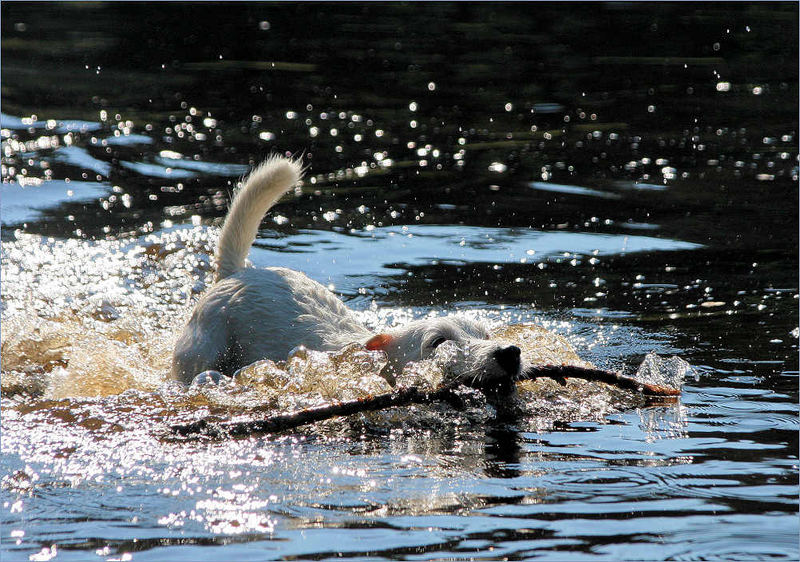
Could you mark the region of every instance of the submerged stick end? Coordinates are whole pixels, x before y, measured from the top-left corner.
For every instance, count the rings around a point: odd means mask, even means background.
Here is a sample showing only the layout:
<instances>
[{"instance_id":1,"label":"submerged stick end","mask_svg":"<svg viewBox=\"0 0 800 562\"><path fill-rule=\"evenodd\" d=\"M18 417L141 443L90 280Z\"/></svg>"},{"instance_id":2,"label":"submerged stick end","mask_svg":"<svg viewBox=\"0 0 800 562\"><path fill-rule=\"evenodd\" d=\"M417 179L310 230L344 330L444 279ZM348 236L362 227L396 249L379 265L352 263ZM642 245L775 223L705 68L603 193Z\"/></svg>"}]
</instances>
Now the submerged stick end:
<instances>
[{"instance_id":1,"label":"submerged stick end","mask_svg":"<svg viewBox=\"0 0 800 562\"><path fill-rule=\"evenodd\" d=\"M173 425L169 428L175 433L182 436L203 435L211 437L218 437L222 436L223 432L217 424L211 423L205 419L201 419L188 424L181 424Z\"/></svg>"}]
</instances>

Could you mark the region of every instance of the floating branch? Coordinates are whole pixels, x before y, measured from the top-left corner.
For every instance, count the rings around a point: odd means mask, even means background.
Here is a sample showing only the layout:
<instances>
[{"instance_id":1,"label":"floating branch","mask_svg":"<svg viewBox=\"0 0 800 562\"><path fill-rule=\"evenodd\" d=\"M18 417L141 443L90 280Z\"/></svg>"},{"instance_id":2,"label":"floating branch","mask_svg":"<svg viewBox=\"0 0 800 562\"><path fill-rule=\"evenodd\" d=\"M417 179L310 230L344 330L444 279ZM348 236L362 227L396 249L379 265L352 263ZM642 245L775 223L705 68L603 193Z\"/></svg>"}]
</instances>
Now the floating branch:
<instances>
[{"instance_id":1,"label":"floating branch","mask_svg":"<svg viewBox=\"0 0 800 562\"><path fill-rule=\"evenodd\" d=\"M172 426L172 430L181 435L203 434L216 437L227 436L244 436L256 433L269 433L283 431L339 416L344 416L411 404L424 404L443 401L452 401L457 398L453 391L461 382L456 382L428 392L421 391L416 387L403 388L389 393L368 396L360 399L305 409L290 413L277 415L261 420L242 422L212 423L204 419L188 424Z\"/></svg>"},{"instance_id":2,"label":"floating branch","mask_svg":"<svg viewBox=\"0 0 800 562\"><path fill-rule=\"evenodd\" d=\"M454 390L465 383L459 380L432 391L422 391L417 387L402 388L389 393L370 396L360 399L305 409L286 414L281 414L260 420L216 423L203 419L189 424L175 425L171 428L175 433L185 436L201 434L213 437L233 437L284 431L332 418L411 404L427 404L437 402L461 402ZM568 365L544 365L527 368L517 380L531 380L539 378L550 378L564 384L567 377L604 383L653 396L673 397L680 395L680 389L647 383L609 371ZM478 386L481 391L513 390L513 385L499 379L492 387L485 383Z\"/></svg>"},{"instance_id":3,"label":"floating branch","mask_svg":"<svg viewBox=\"0 0 800 562\"><path fill-rule=\"evenodd\" d=\"M582 367L570 365L541 365L527 368L521 375L518 380L533 380L539 378L551 378L563 384L566 377L604 383L624 389L636 391L651 396L678 396L682 393L680 389L662 385L647 383L634 378L610 371L599 369Z\"/></svg>"}]
</instances>

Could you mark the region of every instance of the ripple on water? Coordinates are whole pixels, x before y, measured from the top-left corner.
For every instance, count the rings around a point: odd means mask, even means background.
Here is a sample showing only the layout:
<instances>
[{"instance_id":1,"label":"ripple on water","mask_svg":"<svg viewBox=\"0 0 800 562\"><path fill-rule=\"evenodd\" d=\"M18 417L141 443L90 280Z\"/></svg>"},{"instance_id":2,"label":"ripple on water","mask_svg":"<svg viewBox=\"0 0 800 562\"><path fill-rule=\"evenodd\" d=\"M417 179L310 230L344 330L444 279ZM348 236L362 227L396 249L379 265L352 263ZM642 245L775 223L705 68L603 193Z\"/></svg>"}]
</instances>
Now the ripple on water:
<instances>
[{"instance_id":1,"label":"ripple on water","mask_svg":"<svg viewBox=\"0 0 800 562\"><path fill-rule=\"evenodd\" d=\"M347 264L349 271L358 271L360 275L396 273L390 266L397 264L412 265L428 265L433 259L444 263L518 263L522 260L532 264L562 258L565 252L572 256L607 256L639 252L690 250L702 248L699 244L648 236L554 231L508 228L492 228L440 225L409 225L405 226L379 227L343 234L333 231L301 230L289 237L268 240L269 250L257 247L251 252L251 260L259 266L279 265L301 270L318 280L328 277L331 269L330 264ZM280 263L276 263L275 250L288 250L279 254ZM309 252L308 248L324 248L323 252ZM380 244L380 251L375 251L376 244Z\"/></svg>"},{"instance_id":2,"label":"ripple on water","mask_svg":"<svg viewBox=\"0 0 800 562\"><path fill-rule=\"evenodd\" d=\"M110 184L101 182L53 180L43 181L39 180L24 186L14 183L0 183L0 198L2 198L2 215L0 219L3 225L19 225L25 222L40 219L43 212L66 202L85 202L95 200L109 193L112 189Z\"/></svg>"}]
</instances>

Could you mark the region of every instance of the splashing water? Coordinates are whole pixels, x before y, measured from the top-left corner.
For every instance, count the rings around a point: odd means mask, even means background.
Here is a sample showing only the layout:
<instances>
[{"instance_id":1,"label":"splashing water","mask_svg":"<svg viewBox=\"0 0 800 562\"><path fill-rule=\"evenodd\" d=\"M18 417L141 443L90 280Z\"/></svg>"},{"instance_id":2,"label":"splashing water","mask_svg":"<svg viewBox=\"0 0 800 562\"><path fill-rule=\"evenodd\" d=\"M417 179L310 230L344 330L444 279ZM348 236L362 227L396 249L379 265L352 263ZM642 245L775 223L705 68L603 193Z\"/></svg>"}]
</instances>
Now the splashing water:
<instances>
[{"instance_id":1,"label":"splashing water","mask_svg":"<svg viewBox=\"0 0 800 562\"><path fill-rule=\"evenodd\" d=\"M184 322L192 301L206 286L211 268L211 242L208 231L203 229L179 229L132 240L101 241L88 243L75 240L56 240L18 233L16 240L2 243L2 344L3 364L2 391L4 395L25 394L57 399L84 396L108 396L130 389L153 390L167 379L174 334Z\"/></svg>"},{"instance_id":2,"label":"splashing water","mask_svg":"<svg viewBox=\"0 0 800 562\"><path fill-rule=\"evenodd\" d=\"M300 347L293 350L286 361L262 360L242 368L235 373L233 379L239 388L236 392L249 395L253 404L268 404L277 411L288 411L316 406L326 403L363 398L371 394L385 393L392 389L380 373L387 361L383 352L367 351L355 343L337 352L320 352Z\"/></svg>"},{"instance_id":3,"label":"splashing water","mask_svg":"<svg viewBox=\"0 0 800 562\"><path fill-rule=\"evenodd\" d=\"M673 356L669 358L663 358L653 353L648 353L643 360L636 373L635 378L643 382L676 388L680 388L687 376L696 374L689 363L677 356Z\"/></svg>"},{"instance_id":4,"label":"splashing water","mask_svg":"<svg viewBox=\"0 0 800 562\"><path fill-rule=\"evenodd\" d=\"M64 409L81 424L83 417L106 420L102 425L126 427L141 416L151 428L155 418L178 424L211 414L221 420L291 411L388 392L392 389L381 374L386 364L386 356L353 345L333 354L298 348L284 361L261 361L240 370L225 384L184 388L169 379L172 346L195 300L211 280L214 231L205 227L181 228L131 239L92 242L62 241L22 234L3 245L2 394L46 417L66 415ZM571 380L565 389L549 379L519 383L520 410L530 427L545 428L557 420L601 419L608 413L638 404L636 397L601 384ZM581 360L568 340L540 326L528 324L507 325L495 319L481 317L494 327L493 339L520 347L526 364L569 364L590 367L588 362ZM495 412L477 392L461 412L443 405L406 408L360 416L351 422L381 428L418 426L437 427L489 420ZM445 343L432 358L411 364L396 378L399 386L432 390L448 379L447 367L455 350ZM676 357L665 362L649 356L639 377L650 382L678 384L689 367ZM367 324L380 330L392 317L402 318L402 311L371 310L358 312ZM347 427L349 423L323 424L322 430ZM141 407L142 411L134 416L125 412Z\"/></svg>"}]
</instances>

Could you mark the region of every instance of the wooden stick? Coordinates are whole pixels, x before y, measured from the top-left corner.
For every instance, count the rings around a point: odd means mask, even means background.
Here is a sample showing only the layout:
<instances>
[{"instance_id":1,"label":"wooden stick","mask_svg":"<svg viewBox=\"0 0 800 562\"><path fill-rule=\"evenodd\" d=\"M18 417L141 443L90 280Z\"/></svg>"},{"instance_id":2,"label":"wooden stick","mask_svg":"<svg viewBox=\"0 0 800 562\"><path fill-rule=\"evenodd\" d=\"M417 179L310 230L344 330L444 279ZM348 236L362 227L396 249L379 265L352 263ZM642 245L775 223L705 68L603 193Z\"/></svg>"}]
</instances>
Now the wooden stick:
<instances>
[{"instance_id":1,"label":"wooden stick","mask_svg":"<svg viewBox=\"0 0 800 562\"><path fill-rule=\"evenodd\" d=\"M286 414L275 415L265 419L243 422L213 423L203 419L189 424L172 426L172 430L181 435L203 434L216 437L227 436L235 437L259 433L269 433L283 431L304 425L336 417L412 404L422 404L440 401L449 401L454 398L453 389L459 386L459 382L450 384L429 392L420 391L417 387L402 388L393 392L369 396L364 398L305 409Z\"/></svg>"},{"instance_id":2,"label":"wooden stick","mask_svg":"<svg viewBox=\"0 0 800 562\"><path fill-rule=\"evenodd\" d=\"M650 396L679 396L682 391L678 388L647 383L634 378L610 371L599 369L582 367L570 365L541 365L527 368L520 376L518 380L533 380L539 378L551 378L563 384L565 377L582 379L589 381L601 382L624 389L633 390Z\"/></svg>"},{"instance_id":3,"label":"wooden stick","mask_svg":"<svg viewBox=\"0 0 800 562\"><path fill-rule=\"evenodd\" d=\"M455 381L432 391L421 391L416 387L401 388L392 392L318 407L309 408L286 414L280 414L265 419L242 422L215 423L202 419L192 423L172 426L173 432L184 436L200 434L216 437L232 437L284 431L331 418L413 404L425 404L440 401L459 401L454 389L461 385L463 381ZM552 378L564 385L567 377L600 382L654 396L680 396L680 389L646 383L636 379L605 370L567 365L541 365L527 368L517 380L531 380L539 378ZM483 391L497 393L497 389L512 389L506 380L498 380L496 386L485 380L478 388Z\"/></svg>"}]
</instances>

